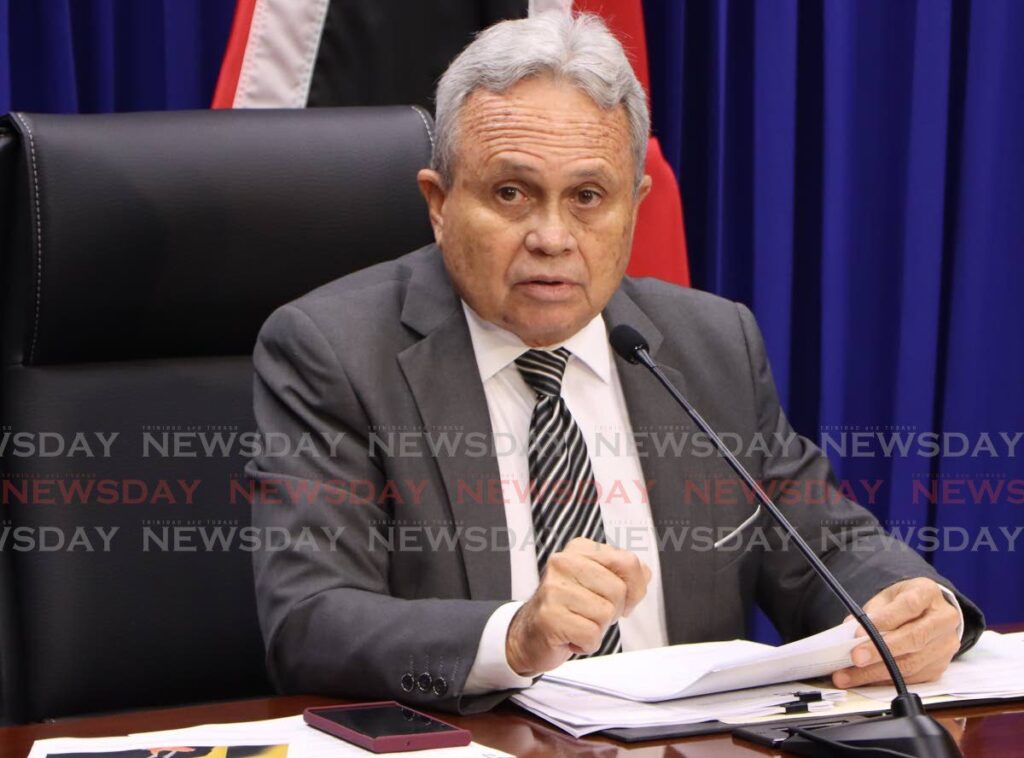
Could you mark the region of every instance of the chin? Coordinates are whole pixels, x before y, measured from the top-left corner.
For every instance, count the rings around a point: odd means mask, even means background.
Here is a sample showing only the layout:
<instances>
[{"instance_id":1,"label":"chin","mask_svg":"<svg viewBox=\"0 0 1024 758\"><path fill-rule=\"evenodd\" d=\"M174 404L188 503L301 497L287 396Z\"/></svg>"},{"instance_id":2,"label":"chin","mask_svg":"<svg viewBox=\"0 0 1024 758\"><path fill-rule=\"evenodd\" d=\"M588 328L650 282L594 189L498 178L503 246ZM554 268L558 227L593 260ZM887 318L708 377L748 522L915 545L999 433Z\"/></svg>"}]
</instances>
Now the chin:
<instances>
[{"instance_id":1,"label":"chin","mask_svg":"<svg viewBox=\"0 0 1024 758\"><path fill-rule=\"evenodd\" d=\"M556 324L532 324L518 328L510 329L526 343L532 347L545 347L566 340L582 328L582 324L560 322Z\"/></svg>"}]
</instances>

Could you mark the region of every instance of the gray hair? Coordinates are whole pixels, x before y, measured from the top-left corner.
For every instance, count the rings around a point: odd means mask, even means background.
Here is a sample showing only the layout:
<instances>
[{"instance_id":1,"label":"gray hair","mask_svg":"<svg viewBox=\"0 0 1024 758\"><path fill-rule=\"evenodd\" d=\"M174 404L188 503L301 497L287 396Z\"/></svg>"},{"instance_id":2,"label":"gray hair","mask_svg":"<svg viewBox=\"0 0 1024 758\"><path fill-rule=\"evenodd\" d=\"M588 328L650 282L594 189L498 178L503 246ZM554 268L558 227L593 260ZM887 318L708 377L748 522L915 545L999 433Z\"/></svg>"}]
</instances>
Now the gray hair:
<instances>
[{"instance_id":1,"label":"gray hair","mask_svg":"<svg viewBox=\"0 0 1024 758\"><path fill-rule=\"evenodd\" d=\"M446 186L451 184L458 130L458 113L468 95L480 88L496 93L504 92L523 79L542 74L566 79L585 93L602 108L611 109L623 104L628 118L632 151L635 164L635 191L643 178L650 123L647 98L620 43L597 15L583 13L575 16L557 11L549 11L527 18L500 22L481 32L450 65L439 81L436 94L436 134L432 164Z\"/></svg>"}]
</instances>

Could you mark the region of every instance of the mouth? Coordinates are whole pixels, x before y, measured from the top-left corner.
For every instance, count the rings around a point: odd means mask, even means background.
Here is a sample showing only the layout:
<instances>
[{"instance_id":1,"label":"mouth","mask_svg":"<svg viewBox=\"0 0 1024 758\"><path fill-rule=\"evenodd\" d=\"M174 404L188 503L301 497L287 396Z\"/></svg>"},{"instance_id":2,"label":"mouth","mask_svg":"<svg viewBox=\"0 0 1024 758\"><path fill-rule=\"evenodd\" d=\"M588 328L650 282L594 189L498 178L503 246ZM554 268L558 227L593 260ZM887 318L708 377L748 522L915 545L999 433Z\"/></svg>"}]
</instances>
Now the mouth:
<instances>
[{"instance_id":1,"label":"mouth","mask_svg":"<svg viewBox=\"0 0 1024 758\"><path fill-rule=\"evenodd\" d=\"M578 284L572 280L554 277L542 276L522 280L515 286L532 298L547 302L555 302L562 301L570 297Z\"/></svg>"}]
</instances>

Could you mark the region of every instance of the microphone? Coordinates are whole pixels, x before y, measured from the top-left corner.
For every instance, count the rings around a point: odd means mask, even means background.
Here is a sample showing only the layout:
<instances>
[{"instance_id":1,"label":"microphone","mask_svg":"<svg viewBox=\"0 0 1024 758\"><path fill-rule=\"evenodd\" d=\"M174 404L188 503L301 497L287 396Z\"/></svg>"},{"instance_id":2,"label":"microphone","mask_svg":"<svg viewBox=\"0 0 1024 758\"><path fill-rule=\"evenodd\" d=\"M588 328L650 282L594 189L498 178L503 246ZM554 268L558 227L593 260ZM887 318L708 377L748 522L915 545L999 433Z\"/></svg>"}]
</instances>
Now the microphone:
<instances>
[{"instance_id":1,"label":"microphone","mask_svg":"<svg viewBox=\"0 0 1024 758\"><path fill-rule=\"evenodd\" d=\"M909 691L891 651L876 627L863 609L848 593L738 459L732 453L707 422L671 382L649 354L649 346L641 334L631 326L623 324L611 329L609 340L616 353L630 364L642 364L651 372L708 438L730 466L755 495L759 503L758 511L725 538L715 543L716 548L743 530L758 514L762 506L786 532L814 570L863 628L879 651L898 694L891 704L892 715L858 722L819 728L789 728L790 736L772 746L794 755L827 758L838 756L916 756L938 758L961 756L960 750L948 732L924 710L920 697Z\"/></svg>"}]
</instances>

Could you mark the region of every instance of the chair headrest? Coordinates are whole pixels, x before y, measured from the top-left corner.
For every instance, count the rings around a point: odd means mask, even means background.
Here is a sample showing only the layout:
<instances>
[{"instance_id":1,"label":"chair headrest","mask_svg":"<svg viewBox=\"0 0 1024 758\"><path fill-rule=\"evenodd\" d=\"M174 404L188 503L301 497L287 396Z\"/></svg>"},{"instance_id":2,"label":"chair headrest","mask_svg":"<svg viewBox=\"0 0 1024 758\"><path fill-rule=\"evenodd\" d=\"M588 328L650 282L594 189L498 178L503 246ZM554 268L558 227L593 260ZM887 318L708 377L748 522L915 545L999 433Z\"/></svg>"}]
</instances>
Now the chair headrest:
<instances>
[{"instance_id":1,"label":"chair headrest","mask_svg":"<svg viewBox=\"0 0 1024 758\"><path fill-rule=\"evenodd\" d=\"M397 106L276 111L198 111L96 115L10 114L0 125L0 197L6 240L3 265L5 362L34 365L185 356L249 353L261 323L275 307L326 281L412 250L432 240L426 208L416 186L416 171L429 164L433 136L431 118L418 107Z\"/></svg>"}]
</instances>

